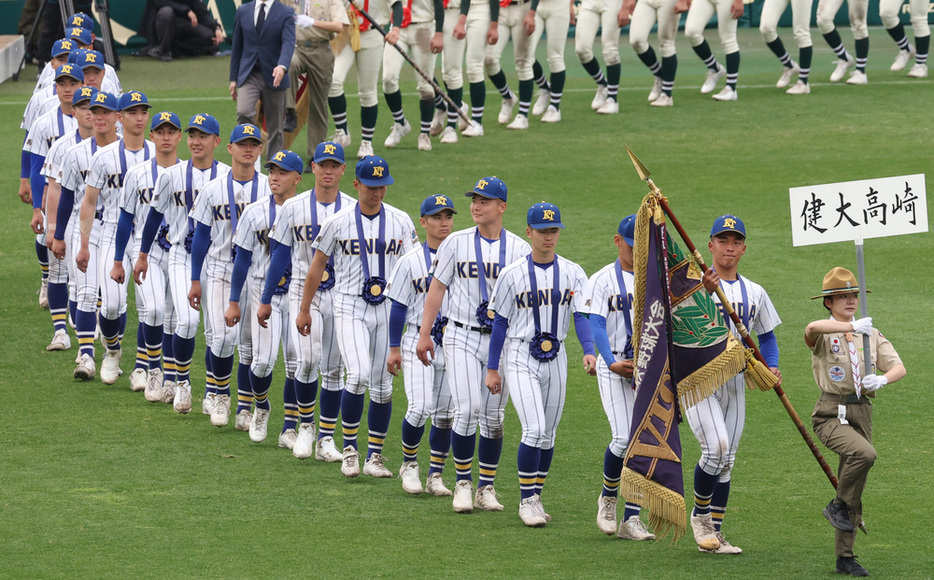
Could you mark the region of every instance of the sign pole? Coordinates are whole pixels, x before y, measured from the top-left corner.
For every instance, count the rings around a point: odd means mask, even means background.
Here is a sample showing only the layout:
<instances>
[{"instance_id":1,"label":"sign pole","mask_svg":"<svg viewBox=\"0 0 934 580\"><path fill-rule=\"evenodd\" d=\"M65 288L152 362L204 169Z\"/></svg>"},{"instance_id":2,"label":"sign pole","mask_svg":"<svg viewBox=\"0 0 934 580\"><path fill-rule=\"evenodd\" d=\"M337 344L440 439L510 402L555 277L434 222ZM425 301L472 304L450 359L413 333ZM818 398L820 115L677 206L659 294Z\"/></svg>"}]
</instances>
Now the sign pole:
<instances>
[{"instance_id":1,"label":"sign pole","mask_svg":"<svg viewBox=\"0 0 934 580\"><path fill-rule=\"evenodd\" d=\"M868 307L866 293L866 282L862 233L859 229L855 241L858 276L860 311L860 317L864 318L868 316ZM870 338L869 334L863 334L863 346L865 365L867 373L872 373Z\"/></svg>"}]
</instances>

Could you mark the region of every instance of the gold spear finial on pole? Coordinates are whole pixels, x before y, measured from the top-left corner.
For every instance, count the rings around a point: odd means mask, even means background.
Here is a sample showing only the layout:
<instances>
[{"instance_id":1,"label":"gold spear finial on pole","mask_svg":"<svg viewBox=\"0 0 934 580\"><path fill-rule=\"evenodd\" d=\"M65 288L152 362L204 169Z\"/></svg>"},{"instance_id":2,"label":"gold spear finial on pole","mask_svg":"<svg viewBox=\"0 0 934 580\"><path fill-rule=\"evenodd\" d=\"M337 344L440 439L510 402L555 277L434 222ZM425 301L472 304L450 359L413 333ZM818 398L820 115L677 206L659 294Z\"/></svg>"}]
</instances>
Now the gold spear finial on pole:
<instances>
[{"instance_id":1,"label":"gold spear finial on pole","mask_svg":"<svg viewBox=\"0 0 934 580\"><path fill-rule=\"evenodd\" d=\"M661 192L654 183L650 177L651 173L628 146L626 146L626 150L633 164L641 179L646 182L653 194L661 198Z\"/></svg>"}]
</instances>

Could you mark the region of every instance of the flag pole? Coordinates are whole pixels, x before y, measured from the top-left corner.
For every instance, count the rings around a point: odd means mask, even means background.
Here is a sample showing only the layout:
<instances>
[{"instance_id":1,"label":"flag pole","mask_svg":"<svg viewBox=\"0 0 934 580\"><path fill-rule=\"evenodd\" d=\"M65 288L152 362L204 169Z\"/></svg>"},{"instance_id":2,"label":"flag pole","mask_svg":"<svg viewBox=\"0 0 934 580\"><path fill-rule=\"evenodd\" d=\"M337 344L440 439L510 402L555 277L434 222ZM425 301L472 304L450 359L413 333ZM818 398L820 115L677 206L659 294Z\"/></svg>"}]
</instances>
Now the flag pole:
<instances>
[{"instance_id":1,"label":"flag pole","mask_svg":"<svg viewBox=\"0 0 934 580\"><path fill-rule=\"evenodd\" d=\"M864 318L868 316L868 306L866 292L866 280L864 260L862 231L860 229L854 242L855 243L858 275L860 310L860 317ZM863 347L866 371L868 373L872 373L870 336L867 334L863 334Z\"/></svg>"}]
</instances>

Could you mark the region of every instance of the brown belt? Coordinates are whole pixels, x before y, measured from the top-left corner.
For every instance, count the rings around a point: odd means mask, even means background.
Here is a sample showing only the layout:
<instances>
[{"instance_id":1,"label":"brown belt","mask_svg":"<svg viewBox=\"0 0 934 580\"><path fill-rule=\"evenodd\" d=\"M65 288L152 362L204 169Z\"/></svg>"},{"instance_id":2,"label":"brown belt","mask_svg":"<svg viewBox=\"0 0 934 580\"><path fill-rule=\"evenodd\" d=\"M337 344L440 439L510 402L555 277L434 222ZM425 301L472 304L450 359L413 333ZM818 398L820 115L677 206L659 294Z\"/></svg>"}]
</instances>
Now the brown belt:
<instances>
[{"instance_id":1,"label":"brown belt","mask_svg":"<svg viewBox=\"0 0 934 580\"><path fill-rule=\"evenodd\" d=\"M858 398L856 394L842 395L827 393L822 393L821 398L824 400L840 404L855 404L870 403L867 397L863 396Z\"/></svg>"}]
</instances>

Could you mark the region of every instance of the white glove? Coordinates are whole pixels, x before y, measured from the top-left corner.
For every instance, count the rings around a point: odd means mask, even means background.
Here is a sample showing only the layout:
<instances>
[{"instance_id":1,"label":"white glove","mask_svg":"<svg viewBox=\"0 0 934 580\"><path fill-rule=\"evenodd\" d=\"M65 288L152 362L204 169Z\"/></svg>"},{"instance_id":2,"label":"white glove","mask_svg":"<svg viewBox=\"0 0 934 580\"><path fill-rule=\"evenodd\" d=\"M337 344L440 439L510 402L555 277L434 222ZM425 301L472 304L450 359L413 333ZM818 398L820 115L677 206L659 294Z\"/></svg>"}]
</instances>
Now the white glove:
<instances>
[{"instance_id":1,"label":"white glove","mask_svg":"<svg viewBox=\"0 0 934 580\"><path fill-rule=\"evenodd\" d=\"M872 317L865 317L852 321L851 323L853 327L853 332L859 334L870 335L872 328Z\"/></svg>"},{"instance_id":2,"label":"white glove","mask_svg":"<svg viewBox=\"0 0 934 580\"><path fill-rule=\"evenodd\" d=\"M868 392L874 392L880 389L888 383L887 378L883 375L870 375L863 378L862 383L862 387Z\"/></svg>"},{"instance_id":3,"label":"white glove","mask_svg":"<svg viewBox=\"0 0 934 580\"><path fill-rule=\"evenodd\" d=\"M296 26L303 28L312 28L315 22L315 19L309 16L303 15L298 15L296 18Z\"/></svg>"}]
</instances>

